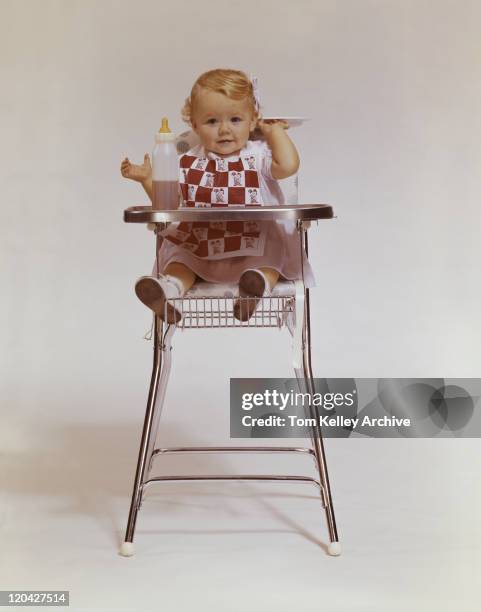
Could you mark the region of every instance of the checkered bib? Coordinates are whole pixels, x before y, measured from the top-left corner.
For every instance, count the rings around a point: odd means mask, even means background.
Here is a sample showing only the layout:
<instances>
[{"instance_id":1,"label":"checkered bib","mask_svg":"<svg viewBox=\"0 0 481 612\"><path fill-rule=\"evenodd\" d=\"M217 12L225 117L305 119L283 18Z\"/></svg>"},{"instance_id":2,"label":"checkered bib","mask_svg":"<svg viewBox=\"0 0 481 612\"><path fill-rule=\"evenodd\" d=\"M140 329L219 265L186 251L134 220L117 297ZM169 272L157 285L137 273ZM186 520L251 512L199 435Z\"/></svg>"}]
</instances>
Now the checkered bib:
<instances>
[{"instance_id":1,"label":"checkered bib","mask_svg":"<svg viewBox=\"0 0 481 612\"><path fill-rule=\"evenodd\" d=\"M244 205L260 206L263 202L261 196L255 155L250 154L231 161L220 158L213 159L185 154L179 158L179 181L184 207L224 207ZM263 223L256 221L228 221L224 222L184 222L172 224L162 233L164 238L189 251L197 257L208 259L221 259L238 256L263 255L267 230Z\"/></svg>"}]
</instances>

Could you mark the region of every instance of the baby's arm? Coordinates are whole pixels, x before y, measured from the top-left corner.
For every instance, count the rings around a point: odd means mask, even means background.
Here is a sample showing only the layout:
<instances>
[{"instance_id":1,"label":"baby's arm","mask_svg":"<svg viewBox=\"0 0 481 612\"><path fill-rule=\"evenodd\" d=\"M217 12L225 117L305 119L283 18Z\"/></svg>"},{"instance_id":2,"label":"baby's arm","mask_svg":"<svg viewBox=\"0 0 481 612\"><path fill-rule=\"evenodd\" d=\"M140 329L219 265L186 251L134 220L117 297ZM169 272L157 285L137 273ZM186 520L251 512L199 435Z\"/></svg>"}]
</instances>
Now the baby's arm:
<instances>
[{"instance_id":1,"label":"baby's arm","mask_svg":"<svg viewBox=\"0 0 481 612\"><path fill-rule=\"evenodd\" d=\"M143 165L138 165L132 164L128 158L124 159L121 164L121 173L124 177L141 183L151 201L152 201L152 170L149 155L145 153Z\"/></svg>"},{"instance_id":2,"label":"baby's arm","mask_svg":"<svg viewBox=\"0 0 481 612\"><path fill-rule=\"evenodd\" d=\"M272 152L272 159L271 174L274 179L281 179L286 178L296 173L299 167L300 159L296 148L286 132L287 122L283 121L270 120L270 121L259 120L257 125L264 137L268 145Z\"/></svg>"}]
</instances>

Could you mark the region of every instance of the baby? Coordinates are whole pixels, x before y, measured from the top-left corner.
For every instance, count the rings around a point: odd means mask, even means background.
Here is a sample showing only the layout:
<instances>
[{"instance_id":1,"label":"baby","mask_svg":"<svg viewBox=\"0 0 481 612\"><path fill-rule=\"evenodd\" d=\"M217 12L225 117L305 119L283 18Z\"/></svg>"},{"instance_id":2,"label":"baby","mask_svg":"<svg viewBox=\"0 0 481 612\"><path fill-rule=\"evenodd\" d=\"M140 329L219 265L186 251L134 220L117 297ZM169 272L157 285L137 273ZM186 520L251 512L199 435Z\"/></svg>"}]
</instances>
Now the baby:
<instances>
[{"instance_id":1,"label":"baby","mask_svg":"<svg viewBox=\"0 0 481 612\"><path fill-rule=\"evenodd\" d=\"M182 111L183 118L198 136L200 144L179 157L179 180L184 206L206 207L249 204L279 205L285 203L277 180L296 174L299 166L299 157L296 149L286 132L287 122L261 119L259 103L253 84L243 71L216 68L203 74L196 81ZM251 317L261 297L269 295L280 276L289 279L300 278L299 245L279 222L241 222L206 222L170 224L162 233L164 239L158 253L160 277L142 276L135 285L136 294L142 302L163 318L166 300L182 297L191 287L198 277L210 282L238 282L240 298L234 304L234 317L244 322ZM146 153L143 165L132 165L127 157L122 161L121 172L124 177L140 182L152 201L152 180L150 159ZM167 322L174 323L181 319L182 313L168 303ZM262 140L248 140L255 131ZM309 265L306 259L304 265L310 275Z\"/></svg>"}]
</instances>

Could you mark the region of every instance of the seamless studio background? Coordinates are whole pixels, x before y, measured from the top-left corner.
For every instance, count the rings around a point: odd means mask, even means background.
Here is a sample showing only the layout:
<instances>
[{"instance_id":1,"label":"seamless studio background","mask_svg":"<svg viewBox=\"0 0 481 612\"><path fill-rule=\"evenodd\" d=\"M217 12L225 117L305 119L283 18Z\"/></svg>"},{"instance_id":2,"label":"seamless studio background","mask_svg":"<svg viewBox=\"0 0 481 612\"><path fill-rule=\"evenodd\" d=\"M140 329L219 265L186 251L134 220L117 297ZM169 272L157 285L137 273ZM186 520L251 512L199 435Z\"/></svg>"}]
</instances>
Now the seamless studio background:
<instances>
[{"instance_id":1,"label":"seamless studio background","mask_svg":"<svg viewBox=\"0 0 481 612\"><path fill-rule=\"evenodd\" d=\"M311 294L314 374L320 377L479 377L481 286L479 282L480 173L481 153L480 2L375 0L278 2L246 0L242 3L102 0L2 0L0 51L2 75L0 175L2 195L1 250L2 283L1 430L6 504L1 526L10 556L1 588L73 588L77 602L94 594L98 601L114 590L113 574L100 585L95 574L100 559L127 577L117 596L129 602L128 572L142 568L141 554L130 567L114 553L125 526L151 366L151 346L142 339L152 320L132 290L136 279L152 269L154 238L144 227L122 223L124 208L148 203L141 187L120 177L120 161L127 155L136 163L150 150L162 116L168 116L175 132L185 130L179 111L197 75L213 67L237 67L257 76L265 115L306 115L311 121L290 133L301 154L300 201L332 203L338 219L319 223L310 231L310 257L318 282ZM462 598L468 611L476 599L472 579L479 567L479 449L478 440L330 440L327 449L340 532L349 553L330 565L309 539L290 534L293 555L314 564L335 585L349 579L353 589L337 600L338 609L385 608L395 590L400 606L415 601L424 611ZM168 444L225 442L228 435L229 378L291 376L288 332L229 332L177 334L162 437ZM255 523L239 556L255 574L257 563L271 567L255 594L267 602L264 588L279 594L278 609L292 605L302 591L305 611L321 593L334 601L338 594L299 570L281 592L275 551L282 550L283 527L262 544ZM196 558L183 562L193 591L179 595L169 584L171 566L161 539L171 537L168 550L195 556L199 540L184 537L182 510L176 535L154 517L163 508L154 506L149 532L138 536L163 571L165 601L187 602L206 577ZM226 535L202 534L221 585L210 601L212 609L246 605L245 596L213 551L214 544L232 556L230 532L243 529L240 518L227 524ZM363 572L382 575L384 588L377 592ZM380 556L380 533L395 559ZM409 553L400 542L423 542ZM40 563L42 547L49 545L49 559ZM144 567L137 580L148 580L151 571ZM442 598L434 586L442 582L446 591Z\"/></svg>"}]
</instances>

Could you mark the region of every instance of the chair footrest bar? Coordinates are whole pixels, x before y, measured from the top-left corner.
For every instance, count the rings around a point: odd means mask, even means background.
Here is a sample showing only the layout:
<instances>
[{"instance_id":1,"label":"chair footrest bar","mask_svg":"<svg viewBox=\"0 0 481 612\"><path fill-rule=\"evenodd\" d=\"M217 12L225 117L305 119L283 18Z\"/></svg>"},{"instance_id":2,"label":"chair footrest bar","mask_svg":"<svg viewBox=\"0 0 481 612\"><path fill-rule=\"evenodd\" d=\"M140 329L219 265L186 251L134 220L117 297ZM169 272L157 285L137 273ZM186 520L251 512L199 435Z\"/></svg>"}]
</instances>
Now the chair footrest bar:
<instances>
[{"instance_id":1,"label":"chair footrest bar","mask_svg":"<svg viewBox=\"0 0 481 612\"><path fill-rule=\"evenodd\" d=\"M201 453L247 453L258 454L281 453L290 453L292 452L306 454L315 456L313 449L300 447L262 447L246 446L234 447L236 446L218 447L209 446L207 447L180 447L158 448L153 451L153 456L157 455L174 454L184 453L188 454Z\"/></svg>"},{"instance_id":2,"label":"chair footrest bar","mask_svg":"<svg viewBox=\"0 0 481 612\"><path fill-rule=\"evenodd\" d=\"M323 488L319 481L311 477L292 475L249 475L245 474L235 475L184 475L160 476L151 478L145 482L142 488L144 493L149 485L156 483L166 482L215 481L243 481L274 482L285 481L315 484L322 492Z\"/></svg>"}]
</instances>

